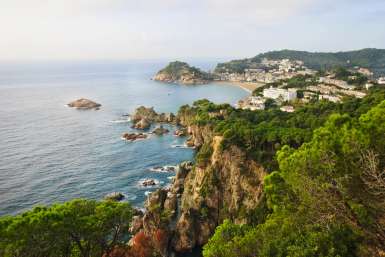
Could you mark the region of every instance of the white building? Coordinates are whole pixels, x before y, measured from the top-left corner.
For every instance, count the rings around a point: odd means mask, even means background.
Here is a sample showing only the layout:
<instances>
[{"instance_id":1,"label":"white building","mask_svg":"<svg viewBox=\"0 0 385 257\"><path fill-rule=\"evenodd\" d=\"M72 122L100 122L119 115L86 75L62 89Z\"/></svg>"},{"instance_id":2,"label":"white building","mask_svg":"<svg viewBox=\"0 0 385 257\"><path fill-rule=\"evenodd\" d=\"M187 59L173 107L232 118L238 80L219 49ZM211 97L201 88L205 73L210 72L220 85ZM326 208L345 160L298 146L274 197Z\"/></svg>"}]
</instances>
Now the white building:
<instances>
[{"instance_id":1,"label":"white building","mask_svg":"<svg viewBox=\"0 0 385 257\"><path fill-rule=\"evenodd\" d=\"M243 110L248 109L253 111L256 110L263 110L265 109L265 105L266 99L258 96L250 96L243 100L239 101L238 106L238 108L245 109Z\"/></svg>"},{"instance_id":2,"label":"white building","mask_svg":"<svg viewBox=\"0 0 385 257\"><path fill-rule=\"evenodd\" d=\"M358 72L366 76L373 76L373 72L366 68L361 68L363 67L359 68L357 72Z\"/></svg>"},{"instance_id":3,"label":"white building","mask_svg":"<svg viewBox=\"0 0 385 257\"><path fill-rule=\"evenodd\" d=\"M378 80L378 84L384 85L385 83L385 77L380 77Z\"/></svg>"},{"instance_id":4,"label":"white building","mask_svg":"<svg viewBox=\"0 0 385 257\"><path fill-rule=\"evenodd\" d=\"M271 88L265 89L263 91L263 96L267 98L276 99L281 98L285 101L289 101L293 100L297 98L297 90L295 89L284 89L269 87Z\"/></svg>"},{"instance_id":5,"label":"white building","mask_svg":"<svg viewBox=\"0 0 385 257\"><path fill-rule=\"evenodd\" d=\"M329 101L334 102L336 103L341 101L341 98L337 96L325 95L319 95L319 100L320 100L324 99Z\"/></svg>"},{"instance_id":6,"label":"white building","mask_svg":"<svg viewBox=\"0 0 385 257\"><path fill-rule=\"evenodd\" d=\"M320 77L319 80L320 83L330 84L335 85L341 88L348 90L354 90L355 88L354 86L350 85L345 81L341 80L333 79L325 77Z\"/></svg>"},{"instance_id":7,"label":"white building","mask_svg":"<svg viewBox=\"0 0 385 257\"><path fill-rule=\"evenodd\" d=\"M295 111L294 107L292 106L283 106L279 109L282 110L280 111L287 112L291 113Z\"/></svg>"},{"instance_id":8,"label":"white building","mask_svg":"<svg viewBox=\"0 0 385 257\"><path fill-rule=\"evenodd\" d=\"M374 85L371 83L366 83L365 86L366 90L370 90L368 89L370 88Z\"/></svg>"}]
</instances>

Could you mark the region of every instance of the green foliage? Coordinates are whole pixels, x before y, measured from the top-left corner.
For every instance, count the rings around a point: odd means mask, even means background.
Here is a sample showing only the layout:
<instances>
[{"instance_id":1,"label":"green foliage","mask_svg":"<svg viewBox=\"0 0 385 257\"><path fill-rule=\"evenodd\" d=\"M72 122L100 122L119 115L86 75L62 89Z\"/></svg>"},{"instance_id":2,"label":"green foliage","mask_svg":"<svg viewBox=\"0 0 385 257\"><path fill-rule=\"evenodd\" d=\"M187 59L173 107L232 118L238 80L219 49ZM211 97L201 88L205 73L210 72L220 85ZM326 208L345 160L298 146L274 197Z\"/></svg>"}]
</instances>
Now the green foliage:
<instances>
[{"instance_id":1,"label":"green foliage","mask_svg":"<svg viewBox=\"0 0 385 257\"><path fill-rule=\"evenodd\" d=\"M348 114L335 113L329 116L324 124L312 133L311 139L297 148L285 146L276 154L280 169L264 177L264 192L266 199L266 205L271 211L262 222L247 226L234 225L228 220L218 227L214 235L204 247L203 255L207 257L238 256L246 257L263 256L360 256L374 244L381 245L384 232L379 224L384 212L383 200L371 191L379 182L365 180L367 170L376 163L379 172L384 169L385 144L383 139L385 135L385 100L372 107L365 113L361 113L371 104L380 99L379 95L372 95L362 101ZM376 160L371 160L372 166L365 166L363 160L365 152L372 152L374 157L381 157ZM336 110L352 109L352 101L346 106L336 105Z\"/></svg>"},{"instance_id":2,"label":"green foliage","mask_svg":"<svg viewBox=\"0 0 385 257\"><path fill-rule=\"evenodd\" d=\"M173 78L178 79L184 74L188 73L190 74L194 74L195 77L198 77L203 79L207 79L209 78L209 74L200 70L200 69L188 65L187 63L178 61L173 61L175 62L170 62L165 68L160 71L160 73L165 73L171 75Z\"/></svg>"},{"instance_id":3,"label":"green foliage","mask_svg":"<svg viewBox=\"0 0 385 257\"><path fill-rule=\"evenodd\" d=\"M269 208L267 204L266 194L263 194L256 208L245 211L246 212L245 216L238 216L241 218L246 218L249 225L256 225L264 223L272 212Z\"/></svg>"},{"instance_id":4,"label":"green foliage","mask_svg":"<svg viewBox=\"0 0 385 257\"><path fill-rule=\"evenodd\" d=\"M334 103L327 101L314 102L303 106L299 106L294 113L288 113L282 112L274 108L262 111L237 110L227 105L216 105L206 100L201 100L194 103L192 107L184 106L179 112L180 115L189 117L190 122L189 125L193 124L202 125L209 125L213 128L214 132L224 137L222 144L222 150L234 145L244 149L250 157L260 163L269 170L274 170L278 167L275 157L276 152L284 145L288 145L294 148L301 146L304 142L308 142L316 129L323 125L329 116L334 113L343 113L353 118L357 118L385 98L385 90L376 88L370 91L367 97L361 99L351 98L342 103ZM208 156L208 147L202 148L202 157ZM197 156L201 156L198 152Z\"/></svg>"},{"instance_id":5,"label":"green foliage","mask_svg":"<svg viewBox=\"0 0 385 257\"><path fill-rule=\"evenodd\" d=\"M277 106L276 102L272 99L266 99L265 104L265 109L268 109L266 110L270 109L277 108Z\"/></svg>"},{"instance_id":6,"label":"green foliage","mask_svg":"<svg viewBox=\"0 0 385 257\"><path fill-rule=\"evenodd\" d=\"M199 151L198 152L195 158L196 162L196 165L203 167L204 167L209 163L211 156L213 152L213 149L210 142L203 144Z\"/></svg>"},{"instance_id":7,"label":"green foliage","mask_svg":"<svg viewBox=\"0 0 385 257\"><path fill-rule=\"evenodd\" d=\"M264 191L266 196L267 202L267 207L275 212L292 210L293 206L299 204L294 193L279 172L274 172L265 177L264 182Z\"/></svg>"},{"instance_id":8,"label":"green foliage","mask_svg":"<svg viewBox=\"0 0 385 257\"><path fill-rule=\"evenodd\" d=\"M351 201L348 203L351 209L354 214L358 219L358 220L362 225L367 226L371 225L373 222L373 220L367 208L362 204L356 203Z\"/></svg>"},{"instance_id":9,"label":"green foliage","mask_svg":"<svg viewBox=\"0 0 385 257\"><path fill-rule=\"evenodd\" d=\"M314 82L315 84L317 80L317 76L313 77L309 75L297 75L295 77L281 81L281 83L285 83L287 84L283 87L286 88L304 88L308 86L314 85Z\"/></svg>"},{"instance_id":10,"label":"green foliage","mask_svg":"<svg viewBox=\"0 0 385 257\"><path fill-rule=\"evenodd\" d=\"M219 63L215 69L215 72L219 73L226 72L243 73L246 68L249 68L249 66L247 62L247 59L242 59L244 60L234 60L229 62L223 63Z\"/></svg>"},{"instance_id":11,"label":"green foliage","mask_svg":"<svg viewBox=\"0 0 385 257\"><path fill-rule=\"evenodd\" d=\"M104 253L110 252L114 246L124 244L128 238L128 229L132 216L132 207L127 203L119 203L111 201L99 202L88 200L78 199L62 204L56 204L49 207L36 207L30 211L24 213L13 217L4 217L0 219L0 232L1 238L0 242L1 256L42 256L46 257L53 256L80 256L84 257L93 256L100 256Z\"/></svg>"},{"instance_id":12,"label":"green foliage","mask_svg":"<svg viewBox=\"0 0 385 257\"><path fill-rule=\"evenodd\" d=\"M361 237L347 226L332 226L328 230L324 230L316 226L300 229L295 226L301 225L295 220L275 217L262 224L255 227L236 225L227 220L217 228L215 234L203 248L203 257L251 257L258 256L262 257L311 256L325 256L352 257L357 256L356 251Z\"/></svg>"},{"instance_id":13,"label":"green foliage","mask_svg":"<svg viewBox=\"0 0 385 257\"><path fill-rule=\"evenodd\" d=\"M269 52L264 54L258 55L256 59L266 58L271 59L284 59L299 60L304 61L304 64L310 68L317 69L329 69L335 67L351 67L358 66L365 67L369 68L373 70L378 74L384 74L385 64L385 50L379 49L361 49L363 50L354 51L331 53L314 53L299 51L286 50Z\"/></svg>"},{"instance_id":14,"label":"green foliage","mask_svg":"<svg viewBox=\"0 0 385 257\"><path fill-rule=\"evenodd\" d=\"M352 72L342 67L338 67L334 70L335 76L335 78L338 79L346 81L350 84L355 85L362 88L364 85L368 80L368 78L362 74L357 72Z\"/></svg>"},{"instance_id":15,"label":"green foliage","mask_svg":"<svg viewBox=\"0 0 385 257\"><path fill-rule=\"evenodd\" d=\"M207 207L202 207L200 210L200 217L204 219L208 217L209 213L209 211Z\"/></svg>"},{"instance_id":16,"label":"green foliage","mask_svg":"<svg viewBox=\"0 0 385 257\"><path fill-rule=\"evenodd\" d=\"M246 240L242 240L250 228L247 226L241 226L233 224L228 220L225 220L223 224L217 228L215 233L208 243L204 246L203 251L203 256L208 257L227 257L252 256L248 249Z\"/></svg>"}]
</instances>

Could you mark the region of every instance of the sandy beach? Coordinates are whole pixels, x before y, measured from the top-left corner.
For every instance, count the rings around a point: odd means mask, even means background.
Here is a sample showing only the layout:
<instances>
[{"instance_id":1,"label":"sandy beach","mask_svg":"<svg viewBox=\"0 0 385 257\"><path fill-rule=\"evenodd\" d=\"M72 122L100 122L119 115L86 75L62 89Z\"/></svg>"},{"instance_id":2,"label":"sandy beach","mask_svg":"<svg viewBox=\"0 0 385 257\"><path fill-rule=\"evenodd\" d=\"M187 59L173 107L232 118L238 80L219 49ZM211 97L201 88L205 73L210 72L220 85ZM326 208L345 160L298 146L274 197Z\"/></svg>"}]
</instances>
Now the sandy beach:
<instances>
[{"instance_id":1,"label":"sandy beach","mask_svg":"<svg viewBox=\"0 0 385 257\"><path fill-rule=\"evenodd\" d=\"M245 90L251 93L256 89L265 85L264 83L256 82L248 82L224 81L215 81L212 83L224 84L236 86L240 87Z\"/></svg>"}]
</instances>

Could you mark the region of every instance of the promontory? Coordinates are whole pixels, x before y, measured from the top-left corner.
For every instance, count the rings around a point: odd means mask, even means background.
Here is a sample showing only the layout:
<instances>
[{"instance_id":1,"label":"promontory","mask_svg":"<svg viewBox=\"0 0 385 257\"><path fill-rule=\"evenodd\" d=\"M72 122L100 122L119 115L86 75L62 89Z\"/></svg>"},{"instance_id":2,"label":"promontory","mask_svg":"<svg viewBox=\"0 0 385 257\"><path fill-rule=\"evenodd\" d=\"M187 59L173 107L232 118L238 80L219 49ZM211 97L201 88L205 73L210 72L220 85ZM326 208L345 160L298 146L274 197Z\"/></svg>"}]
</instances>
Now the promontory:
<instances>
[{"instance_id":1,"label":"promontory","mask_svg":"<svg viewBox=\"0 0 385 257\"><path fill-rule=\"evenodd\" d=\"M212 80L210 74L205 72L184 62L175 61L170 63L164 68L157 73L153 79L159 81L169 83L178 83L188 85L205 84Z\"/></svg>"}]
</instances>

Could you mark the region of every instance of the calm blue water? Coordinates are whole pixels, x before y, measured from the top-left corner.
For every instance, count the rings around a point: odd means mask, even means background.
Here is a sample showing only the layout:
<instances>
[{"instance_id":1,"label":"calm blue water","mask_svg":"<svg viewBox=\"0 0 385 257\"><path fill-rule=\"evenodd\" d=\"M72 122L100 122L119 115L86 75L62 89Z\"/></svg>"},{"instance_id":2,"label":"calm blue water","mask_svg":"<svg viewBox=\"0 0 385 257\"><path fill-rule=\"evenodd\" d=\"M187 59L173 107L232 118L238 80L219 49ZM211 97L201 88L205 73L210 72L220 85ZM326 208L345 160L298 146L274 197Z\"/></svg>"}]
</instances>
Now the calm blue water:
<instances>
[{"instance_id":1,"label":"calm blue water","mask_svg":"<svg viewBox=\"0 0 385 257\"><path fill-rule=\"evenodd\" d=\"M154 73L167 63L163 62L97 62L92 63L74 63L0 64L0 215L20 213L38 204L48 204L80 197L100 199L108 193L115 191L124 192L126 199L136 206L141 206L145 198L146 191L151 191L156 188L141 188L139 181L146 178L158 179L163 187L167 184L172 173L155 173L149 170L153 166L174 165L182 161L193 159L193 150L174 148L171 146L183 144L183 140L170 135L129 143L121 140L121 134L132 130L129 122L118 122L123 114L132 113L139 105L152 106L159 112L176 111L180 105L191 103L196 99L207 98L218 103L224 102L233 103L249 93L237 87L224 85L183 86L158 83L150 80ZM66 103L81 97L92 99L104 105L99 111L80 111L65 107ZM193 63L207 69L212 67L213 63Z\"/></svg>"}]
</instances>

